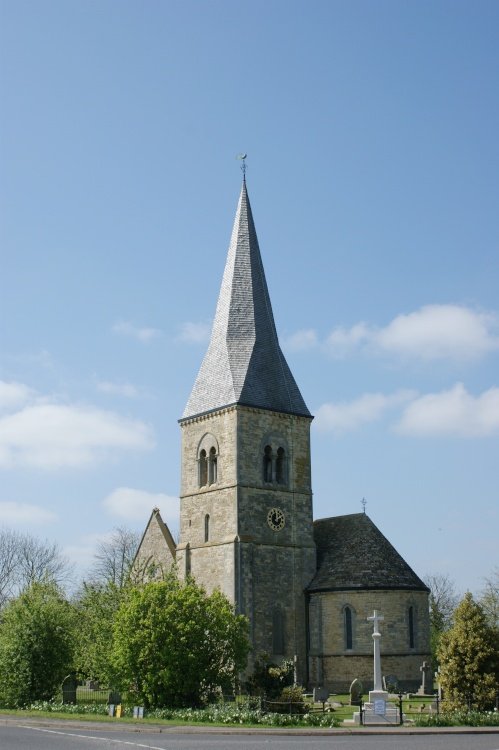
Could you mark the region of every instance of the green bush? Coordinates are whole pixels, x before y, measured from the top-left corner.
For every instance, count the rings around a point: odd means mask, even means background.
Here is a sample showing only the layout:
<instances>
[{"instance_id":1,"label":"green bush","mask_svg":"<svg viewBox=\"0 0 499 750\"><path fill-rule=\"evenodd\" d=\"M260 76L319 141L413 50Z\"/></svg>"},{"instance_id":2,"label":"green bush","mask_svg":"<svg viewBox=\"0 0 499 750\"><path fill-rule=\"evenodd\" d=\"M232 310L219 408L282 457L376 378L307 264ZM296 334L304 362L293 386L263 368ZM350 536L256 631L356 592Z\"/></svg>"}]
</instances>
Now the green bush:
<instances>
[{"instance_id":1,"label":"green bush","mask_svg":"<svg viewBox=\"0 0 499 750\"><path fill-rule=\"evenodd\" d=\"M418 715L414 716L414 724L421 727L442 726L472 726L476 727L483 726L499 726L499 713L495 711L488 712L468 711L463 710L451 712L441 712L440 714Z\"/></svg>"},{"instance_id":2,"label":"green bush","mask_svg":"<svg viewBox=\"0 0 499 750\"><path fill-rule=\"evenodd\" d=\"M250 703L243 702L239 704L214 704L201 709L189 708L182 709L174 708L162 708L146 710L145 715L148 719L181 721L188 723L212 723L232 725L293 726L330 728L339 726L340 720L336 716L326 713L309 713L294 715L267 712L257 708L249 708ZM72 705L50 702L37 702L25 707L31 711L50 712L55 712L71 714L108 715L107 705ZM122 716L127 717L133 717L133 710L132 706L124 705Z\"/></svg>"},{"instance_id":3,"label":"green bush","mask_svg":"<svg viewBox=\"0 0 499 750\"><path fill-rule=\"evenodd\" d=\"M302 688L298 686L286 686L281 692L276 701L271 702L268 706L270 710L278 713L299 714L305 714L307 711Z\"/></svg>"}]
</instances>

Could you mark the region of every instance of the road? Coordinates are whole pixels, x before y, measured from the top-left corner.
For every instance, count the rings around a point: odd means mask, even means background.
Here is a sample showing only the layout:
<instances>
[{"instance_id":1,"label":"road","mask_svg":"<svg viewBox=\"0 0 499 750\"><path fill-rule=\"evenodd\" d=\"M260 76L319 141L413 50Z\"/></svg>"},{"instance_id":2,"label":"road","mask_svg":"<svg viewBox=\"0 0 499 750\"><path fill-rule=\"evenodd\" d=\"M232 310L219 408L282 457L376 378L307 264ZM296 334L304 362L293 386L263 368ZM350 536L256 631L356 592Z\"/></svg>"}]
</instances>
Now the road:
<instances>
[{"instance_id":1,"label":"road","mask_svg":"<svg viewBox=\"0 0 499 750\"><path fill-rule=\"evenodd\" d=\"M100 729L87 729L36 727L19 724L12 724L0 727L0 750L101 750L181 750L299 750L304 747L308 750L385 750L499 750L499 734L459 734L381 735L353 735L303 736L256 734L218 734L214 732L193 734L177 733L173 730L163 733L123 731L104 731Z\"/></svg>"}]
</instances>

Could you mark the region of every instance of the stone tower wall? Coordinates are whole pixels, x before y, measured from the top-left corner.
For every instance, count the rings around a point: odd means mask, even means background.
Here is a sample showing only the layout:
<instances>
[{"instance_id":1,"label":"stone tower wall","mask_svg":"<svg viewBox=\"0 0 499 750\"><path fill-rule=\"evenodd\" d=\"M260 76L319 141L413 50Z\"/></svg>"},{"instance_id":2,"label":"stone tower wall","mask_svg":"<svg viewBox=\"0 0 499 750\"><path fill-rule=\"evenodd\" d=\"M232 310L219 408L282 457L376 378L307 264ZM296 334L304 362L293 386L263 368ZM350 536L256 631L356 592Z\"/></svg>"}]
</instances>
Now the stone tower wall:
<instances>
[{"instance_id":1,"label":"stone tower wall","mask_svg":"<svg viewBox=\"0 0 499 750\"><path fill-rule=\"evenodd\" d=\"M306 626L304 590L314 575L316 567L312 522L312 500L310 482L310 418L245 407L236 406L182 422L182 472L180 540L177 550L177 561L180 575L190 574L209 591L219 587L249 619L253 649L252 658L264 653L277 659L297 656L300 681L306 675ZM198 461L199 445L205 445L206 435L217 444L217 482L199 488ZM285 468L283 480L277 483L275 476L266 482L263 470L263 453L268 444L276 451L280 446L285 452ZM277 607L282 616L282 653L274 653L273 619ZM275 531L268 525L268 512L277 507L284 513L285 522L282 529ZM205 542L205 517L209 515L209 540Z\"/></svg>"}]
</instances>

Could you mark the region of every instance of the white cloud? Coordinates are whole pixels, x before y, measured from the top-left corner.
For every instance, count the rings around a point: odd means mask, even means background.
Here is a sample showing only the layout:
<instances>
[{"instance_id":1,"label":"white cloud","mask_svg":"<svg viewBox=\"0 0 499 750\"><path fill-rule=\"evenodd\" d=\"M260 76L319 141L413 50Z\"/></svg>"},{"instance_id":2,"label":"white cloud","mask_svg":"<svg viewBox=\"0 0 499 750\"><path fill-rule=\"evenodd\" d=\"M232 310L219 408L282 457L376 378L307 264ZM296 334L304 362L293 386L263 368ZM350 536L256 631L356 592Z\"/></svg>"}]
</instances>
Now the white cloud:
<instances>
[{"instance_id":1,"label":"white cloud","mask_svg":"<svg viewBox=\"0 0 499 750\"><path fill-rule=\"evenodd\" d=\"M315 347L318 342L318 337L316 331L313 329L301 329L285 339L284 345L287 350L294 351L304 351Z\"/></svg>"},{"instance_id":2,"label":"white cloud","mask_svg":"<svg viewBox=\"0 0 499 750\"><path fill-rule=\"evenodd\" d=\"M18 407L25 403L29 400L33 393L32 389L22 383L12 382L0 381L0 410L10 410Z\"/></svg>"},{"instance_id":3,"label":"white cloud","mask_svg":"<svg viewBox=\"0 0 499 750\"><path fill-rule=\"evenodd\" d=\"M211 322L200 322L196 323L192 322L185 322L181 325L179 334L176 340L192 343L205 343L209 341L212 324Z\"/></svg>"},{"instance_id":4,"label":"white cloud","mask_svg":"<svg viewBox=\"0 0 499 750\"><path fill-rule=\"evenodd\" d=\"M117 518L129 521L140 521L145 523L154 507L159 507L163 519L170 528L178 526L179 516L179 498L160 493L151 493L143 490L139 490L126 487L121 487L116 489L103 500L103 504L109 514Z\"/></svg>"},{"instance_id":5,"label":"white cloud","mask_svg":"<svg viewBox=\"0 0 499 750\"><path fill-rule=\"evenodd\" d=\"M56 514L39 506L25 503L9 502L0 502L0 524L9 524L38 525L55 521L57 518Z\"/></svg>"},{"instance_id":6,"label":"white cloud","mask_svg":"<svg viewBox=\"0 0 499 750\"><path fill-rule=\"evenodd\" d=\"M385 328L377 328L361 322L348 329L339 327L333 330L326 342L327 349L334 356L342 357L354 350L364 347L379 353L386 353L409 358L418 358L430 361L439 359L466 360L477 359L492 351L499 350L498 319L496 314L479 312L463 306L455 305L435 305L425 306L411 313L398 315Z\"/></svg>"},{"instance_id":7,"label":"white cloud","mask_svg":"<svg viewBox=\"0 0 499 750\"><path fill-rule=\"evenodd\" d=\"M494 387L475 397L468 393L462 383L458 383L448 390L419 397L407 406L396 428L398 432L406 435L423 436L437 436L482 437L499 434L499 388Z\"/></svg>"},{"instance_id":8,"label":"white cloud","mask_svg":"<svg viewBox=\"0 0 499 750\"><path fill-rule=\"evenodd\" d=\"M128 398L137 398L140 394L138 389L130 383L116 383L108 381L97 382L97 390L110 395L122 396Z\"/></svg>"},{"instance_id":9,"label":"white cloud","mask_svg":"<svg viewBox=\"0 0 499 750\"><path fill-rule=\"evenodd\" d=\"M20 411L0 418L0 467L6 468L21 467L33 467L43 469L56 469L64 467L79 467L93 464L105 458L113 457L118 452L150 449L155 445L151 427L140 421L128 419L109 411L100 410L91 406L69 405L40 401L26 406Z\"/></svg>"},{"instance_id":10,"label":"white cloud","mask_svg":"<svg viewBox=\"0 0 499 750\"><path fill-rule=\"evenodd\" d=\"M363 343L368 340L371 334L369 329L365 323L360 322L348 329L341 327L335 328L328 337L326 342L326 346L329 352L334 356L338 358L343 358L349 354Z\"/></svg>"},{"instance_id":11,"label":"white cloud","mask_svg":"<svg viewBox=\"0 0 499 750\"><path fill-rule=\"evenodd\" d=\"M349 402L327 403L320 406L316 413L316 427L323 431L331 431L337 434L355 430L363 425L380 419L386 411L397 407L416 397L416 392L409 390L399 390L392 394L386 395L379 393L367 393L354 400Z\"/></svg>"},{"instance_id":12,"label":"white cloud","mask_svg":"<svg viewBox=\"0 0 499 750\"><path fill-rule=\"evenodd\" d=\"M122 321L113 325L112 331L117 334L126 336L137 340L143 343L148 343L152 340L161 336L162 332L158 329L150 327L140 327L136 326L130 322Z\"/></svg>"}]
</instances>

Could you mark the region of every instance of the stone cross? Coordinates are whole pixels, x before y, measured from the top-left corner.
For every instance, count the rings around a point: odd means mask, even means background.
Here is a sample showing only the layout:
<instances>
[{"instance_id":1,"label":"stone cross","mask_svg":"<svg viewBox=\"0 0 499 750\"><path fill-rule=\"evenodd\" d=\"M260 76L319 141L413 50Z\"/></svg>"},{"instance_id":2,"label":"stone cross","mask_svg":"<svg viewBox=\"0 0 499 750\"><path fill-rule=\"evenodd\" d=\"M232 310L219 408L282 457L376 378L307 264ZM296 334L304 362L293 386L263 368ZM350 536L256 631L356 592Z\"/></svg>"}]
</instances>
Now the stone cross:
<instances>
[{"instance_id":1,"label":"stone cross","mask_svg":"<svg viewBox=\"0 0 499 750\"><path fill-rule=\"evenodd\" d=\"M381 635L379 631L379 623L384 621L384 617L376 610L374 610L373 615L368 617L367 620L373 622L373 635L372 635L374 643L374 691L382 691L381 659L380 656L380 642Z\"/></svg>"},{"instance_id":2,"label":"stone cross","mask_svg":"<svg viewBox=\"0 0 499 750\"><path fill-rule=\"evenodd\" d=\"M426 681L428 673L432 670L429 666L426 661L423 661L422 665L420 668L422 675L422 682L420 688L418 692L421 694L428 694L427 691Z\"/></svg>"}]
</instances>

